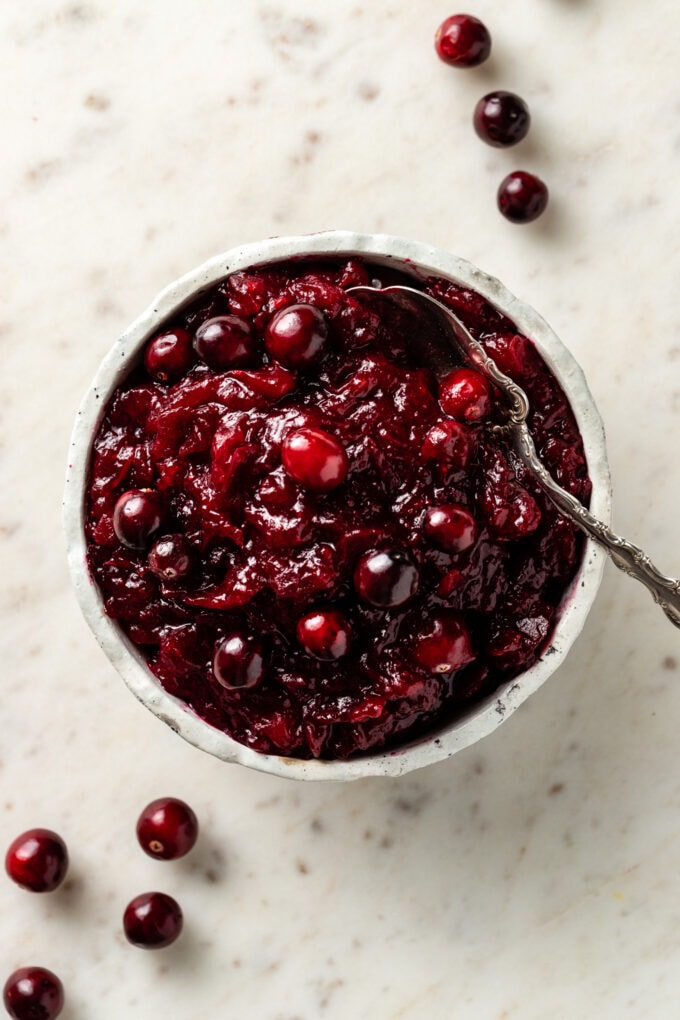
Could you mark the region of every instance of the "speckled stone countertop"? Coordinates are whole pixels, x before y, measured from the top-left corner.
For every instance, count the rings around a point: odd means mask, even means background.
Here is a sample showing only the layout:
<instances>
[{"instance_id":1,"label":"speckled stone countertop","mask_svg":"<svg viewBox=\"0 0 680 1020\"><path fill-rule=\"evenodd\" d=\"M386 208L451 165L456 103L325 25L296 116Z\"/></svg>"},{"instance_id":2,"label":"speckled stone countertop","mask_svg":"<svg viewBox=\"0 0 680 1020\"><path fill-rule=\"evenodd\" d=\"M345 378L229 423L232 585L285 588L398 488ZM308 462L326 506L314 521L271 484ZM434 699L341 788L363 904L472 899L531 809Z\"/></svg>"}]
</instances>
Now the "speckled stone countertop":
<instances>
[{"instance_id":1,"label":"speckled stone countertop","mask_svg":"<svg viewBox=\"0 0 680 1020\"><path fill-rule=\"evenodd\" d=\"M260 1020L507 1020L663 1018L679 1015L680 901L680 637L641 589L611 568L582 637L557 675L491 737L443 763L402 779L303 785L225 765L188 746L139 706L100 653L71 595L59 520L64 467L73 414L104 352L161 286L220 250L264 236L339 227L412 236L452 250L493 274L544 315L583 365L607 426L618 529L644 546L668 572L680 573L678 544L680 392L680 82L680 6L668 0L629 4L592 0L486 0L470 5L494 34L494 56L477 71L457 72L436 60L431 39L439 22L456 9L439 2L359 4L287 0L180 3L29 0L0 9L4 144L0 170L0 250L2 254L0 548L3 562L0 834L4 848L23 828L41 824L61 831L71 850L71 877L58 893L36 897L0 880L0 977L27 963L43 963L61 975L68 996L63 1020L199 1020L220 1015ZM135 844L134 823L145 802L167 792L189 800L203 824L199 845L186 860L163 865L146 858ZM134 950L121 935L121 912L132 895L153 887L178 896L187 926L177 945L156 954ZM523 94L534 114L530 137L513 151L490 150L475 137L469 120L476 98L496 87ZM506 172L519 166L540 173L552 189L550 210L532 227L512 227L495 210L495 189Z\"/></svg>"}]
</instances>

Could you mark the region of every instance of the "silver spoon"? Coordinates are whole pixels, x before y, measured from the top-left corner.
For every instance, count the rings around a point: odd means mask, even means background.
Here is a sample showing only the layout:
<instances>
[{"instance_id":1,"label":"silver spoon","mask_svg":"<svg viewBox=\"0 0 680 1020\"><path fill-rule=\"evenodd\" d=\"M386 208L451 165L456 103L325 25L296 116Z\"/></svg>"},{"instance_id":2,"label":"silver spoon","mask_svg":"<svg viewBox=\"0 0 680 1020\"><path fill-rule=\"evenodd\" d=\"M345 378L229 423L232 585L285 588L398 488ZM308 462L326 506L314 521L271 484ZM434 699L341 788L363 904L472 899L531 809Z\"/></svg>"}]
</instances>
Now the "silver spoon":
<instances>
[{"instance_id":1,"label":"silver spoon","mask_svg":"<svg viewBox=\"0 0 680 1020\"><path fill-rule=\"evenodd\" d=\"M467 361L472 362L506 397L508 405L508 424L500 427L511 435L515 451L549 498L561 513L607 551L615 565L625 573L642 583L675 626L680 628L680 580L663 575L640 548L614 533L606 524L597 518L571 494L557 484L539 459L527 422L530 406L525 392L511 379L501 371L479 342L475 340L455 313L430 295L406 286L396 285L378 289L367 286L350 287L347 292L361 299L366 305L385 314L396 307L411 314L418 322L417 346L424 361L437 372L448 371L454 363L451 345L452 340Z\"/></svg>"}]
</instances>

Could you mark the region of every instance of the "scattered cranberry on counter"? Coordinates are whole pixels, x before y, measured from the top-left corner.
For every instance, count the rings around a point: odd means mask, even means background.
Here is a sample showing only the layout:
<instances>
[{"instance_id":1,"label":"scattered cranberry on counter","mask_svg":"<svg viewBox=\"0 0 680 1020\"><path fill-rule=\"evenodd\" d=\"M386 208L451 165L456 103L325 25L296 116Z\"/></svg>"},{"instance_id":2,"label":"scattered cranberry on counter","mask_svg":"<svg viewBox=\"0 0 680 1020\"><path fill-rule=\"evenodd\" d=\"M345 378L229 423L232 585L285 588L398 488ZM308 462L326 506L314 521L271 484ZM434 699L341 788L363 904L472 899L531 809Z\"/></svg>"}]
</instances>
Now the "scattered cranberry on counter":
<instances>
[{"instance_id":1,"label":"scattered cranberry on counter","mask_svg":"<svg viewBox=\"0 0 680 1020\"><path fill-rule=\"evenodd\" d=\"M19 836L10 844L5 857L5 866L8 876L22 888L39 893L54 891L62 883L68 868L68 853L65 843L58 834L48 829L36 828L27 831Z\"/></svg>"},{"instance_id":2,"label":"scattered cranberry on counter","mask_svg":"<svg viewBox=\"0 0 680 1020\"><path fill-rule=\"evenodd\" d=\"M532 222L540 216L546 209L549 195L547 186L536 176L524 171L515 171L507 176L502 182L498 190L497 201L500 212L511 222L521 224Z\"/></svg>"},{"instance_id":3,"label":"scattered cranberry on counter","mask_svg":"<svg viewBox=\"0 0 680 1020\"><path fill-rule=\"evenodd\" d=\"M151 377L160 382L172 382L182 377L192 366L195 360L195 356L191 334L186 329L179 328L158 334L147 344L144 355L144 361L145 367Z\"/></svg>"},{"instance_id":4,"label":"scattered cranberry on counter","mask_svg":"<svg viewBox=\"0 0 680 1020\"><path fill-rule=\"evenodd\" d=\"M487 28L479 19L467 14L457 14L447 18L439 27L435 35L435 49L441 60L452 66L460 68L468 68L479 65L489 57L491 50L491 37Z\"/></svg>"},{"instance_id":5,"label":"scattered cranberry on counter","mask_svg":"<svg viewBox=\"0 0 680 1020\"><path fill-rule=\"evenodd\" d=\"M150 489L134 489L123 493L116 502L113 515L113 528L116 536L121 543L131 549L142 550L146 547L150 539L160 528L162 521L162 501L158 493Z\"/></svg>"},{"instance_id":6,"label":"scattered cranberry on counter","mask_svg":"<svg viewBox=\"0 0 680 1020\"><path fill-rule=\"evenodd\" d=\"M480 139L495 147L508 147L516 144L526 137L530 126L530 114L527 104L517 95L507 91L499 90L486 95L479 100L474 110L473 119L474 128Z\"/></svg>"},{"instance_id":7,"label":"scattered cranberry on counter","mask_svg":"<svg viewBox=\"0 0 680 1020\"><path fill-rule=\"evenodd\" d=\"M336 610L321 610L311 612L302 617L298 622L296 631L298 640L308 654L322 660L332 660L340 658L348 652L351 639L351 628L344 614Z\"/></svg>"},{"instance_id":8,"label":"scattered cranberry on counter","mask_svg":"<svg viewBox=\"0 0 680 1020\"><path fill-rule=\"evenodd\" d=\"M3 999L6 1010L13 1020L55 1020L61 1014L64 1003L64 995L62 983L54 973L44 967L30 966L21 968L12 973L4 985Z\"/></svg>"},{"instance_id":9,"label":"scattered cranberry on counter","mask_svg":"<svg viewBox=\"0 0 680 1020\"><path fill-rule=\"evenodd\" d=\"M301 369L317 360L323 352L328 337L328 327L325 317L321 311L313 305L297 304L282 309L273 316L267 326L264 341L268 353L279 362L288 368Z\"/></svg>"},{"instance_id":10,"label":"scattered cranberry on counter","mask_svg":"<svg viewBox=\"0 0 680 1020\"><path fill-rule=\"evenodd\" d=\"M172 860L185 856L195 845L199 830L198 821L194 812L185 802L176 798L164 797L155 800L148 804L141 813L137 822L136 833L140 846L151 857L163 860Z\"/></svg>"},{"instance_id":11,"label":"scattered cranberry on counter","mask_svg":"<svg viewBox=\"0 0 680 1020\"><path fill-rule=\"evenodd\" d=\"M124 911L123 926L126 937L131 944L140 948L155 949L166 947L173 943L180 936L183 926L183 915L179 904L169 895L159 892L149 892L138 895L130 902Z\"/></svg>"},{"instance_id":12,"label":"scattered cranberry on counter","mask_svg":"<svg viewBox=\"0 0 680 1020\"><path fill-rule=\"evenodd\" d=\"M234 633L218 642L213 659L213 674L220 685L228 690L248 689L258 686L264 676L263 650L260 641L251 635Z\"/></svg>"},{"instance_id":13,"label":"scattered cranberry on counter","mask_svg":"<svg viewBox=\"0 0 680 1020\"><path fill-rule=\"evenodd\" d=\"M282 462L289 476L303 486L313 491L324 492L335 488L344 482L348 472L348 458L343 445L332 435L318 428L304 427L287 434L282 446Z\"/></svg>"}]
</instances>

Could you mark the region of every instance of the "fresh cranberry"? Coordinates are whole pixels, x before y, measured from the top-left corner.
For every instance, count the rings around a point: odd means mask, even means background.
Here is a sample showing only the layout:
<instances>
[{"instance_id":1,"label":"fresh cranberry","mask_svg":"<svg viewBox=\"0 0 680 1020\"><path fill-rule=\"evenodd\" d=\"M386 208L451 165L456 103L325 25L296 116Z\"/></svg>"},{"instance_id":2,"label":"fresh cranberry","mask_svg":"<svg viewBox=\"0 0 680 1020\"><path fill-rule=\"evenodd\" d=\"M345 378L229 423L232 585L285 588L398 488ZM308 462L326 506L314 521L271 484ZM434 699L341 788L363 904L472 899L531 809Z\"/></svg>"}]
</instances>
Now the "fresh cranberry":
<instances>
[{"instance_id":1,"label":"fresh cranberry","mask_svg":"<svg viewBox=\"0 0 680 1020\"><path fill-rule=\"evenodd\" d=\"M142 811L137 822L136 833L141 847L149 856L164 860L173 860L186 855L195 845L198 835L198 823L195 813L185 802L175 798L166 797L154 800Z\"/></svg>"},{"instance_id":2,"label":"fresh cranberry","mask_svg":"<svg viewBox=\"0 0 680 1020\"><path fill-rule=\"evenodd\" d=\"M4 1005L9 1015L16 1020L55 1020L61 1014L64 1004L64 994L62 982L51 970L37 966L29 966L18 969L11 974L4 985L3 996Z\"/></svg>"},{"instance_id":3,"label":"fresh cranberry","mask_svg":"<svg viewBox=\"0 0 680 1020\"><path fill-rule=\"evenodd\" d=\"M155 575L164 580L171 581L182 579L190 573L192 568L192 558L190 545L184 536L179 534L161 536L154 544L149 554L148 561L149 566Z\"/></svg>"},{"instance_id":4,"label":"fresh cranberry","mask_svg":"<svg viewBox=\"0 0 680 1020\"><path fill-rule=\"evenodd\" d=\"M476 105L473 116L473 123L476 133L482 140L495 147L507 147L517 144L527 135L530 125L530 114L526 102L515 94L507 91L499 90L483 96Z\"/></svg>"},{"instance_id":5,"label":"fresh cranberry","mask_svg":"<svg viewBox=\"0 0 680 1020\"><path fill-rule=\"evenodd\" d=\"M194 363L195 358L191 334L183 328L177 328L157 335L147 344L144 355L144 362L147 372L155 379L161 382L176 381L188 372Z\"/></svg>"},{"instance_id":6,"label":"fresh cranberry","mask_svg":"<svg viewBox=\"0 0 680 1020\"><path fill-rule=\"evenodd\" d=\"M426 435L421 448L421 453L425 460L435 460L450 469L461 470L467 466L471 454L472 444L470 430L460 423L452 420L442 420L432 427Z\"/></svg>"},{"instance_id":7,"label":"fresh cranberry","mask_svg":"<svg viewBox=\"0 0 680 1020\"><path fill-rule=\"evenodd\" d=\"M498 189L497 201L499 210L509 221L519 224L527 223L535 220L544 212L547 206L549 195L547 186L536 175L523 171L516 171L505 177Z\"/></svg>"},{"instance_id":8,"label":"fresh cranberry","mask_svg":"<svg viewBox=\"0 0 680 1020\"><path fill-rule=\"evenodd\" d=\"M150 539L160 527L162 522L162 500L158 493L150 489L133 489L122 494L116 502L113 515L113 526L116 537L124 545L132 549L139 550L145 549Z\"/></svg>"},{"instance_id":9,"label":"fresh cranberry","mask_svg":"<svg viewBox=\"0 0 680 1020\"><path fill-rule=\"evenodd\" d=\"M413 643L413 657L420 666L432 673L449 673L454 672L475 659L470 632L461 614L454 610L441 610L432 614L421 631L416 637Z\"/></svg>"},{"instance_id":10,"label":"fresh cranberry","mask_svg":"<svg viewBox=\"0 0 680 1020\"><path fill-rule=\"evenodd\" d=\"M123 925L126 937L130 943L140 948L155 949L166 947L176 941L182 931L183 923L183 915L178 903L169 895L159 892L151 892L138 895L129 903L124 912Z\"/></svg>"},{"instance_id":11,"label":"fresh cranberry","mask_svg":"<svg viewBox=\"0 0 680 1020\"><path fill-rule=\"evenodd\" d=\"M213 658L213 674L221 686L228 690L235 690L255 687L262 681L264 674L264 660L261 642L253 636L240 633L234 633L225 637L217 644Z\"/></svg>"},{"instance_id":12,"label":"fresh cranberry","mask_svg":"<svg viewBox=\"0 0 680 1020\"><path fill-rule=\"evenodd\" d=\"M446 19L439 27L435 36L435 46L438 56L449 65L461 68L467 68L479 65L489 57L491 50L491 39L489 31L479 19L467 14L456 14Z\"/></svg>"},{"instance_id":13,"label":"fresh cranberry","mask_svg":"<svg viewBox=\"0 0 680 1020\"><path fill-rule=\"evenodd\" d=\"M254 362L256 355L256 344L250 324L247 320L235 315L225 315L211 318L200 325L195 334L194 347L199 357L213 370L223 372L233 368L246 367Z\"/></svg>"},{"instance_id":14,"label":"fresh cranberry","mask_svg":"<svg viewBox=\"0 0 680 1020\"><path fill-rule=\"evenodd\" d=\"M265 336L265 346L270 355L286 367L294 369L302 369L317 360L322 353L327 342L328 328L325 315L313 305L297 304L285 308L276 313L267 325Z\"/></svg>"},{"instance_id":15,"label":"fresh cranberry","mask_svg":"<svg viewBox=\"0 0 680 1020\"><path fill-rule=\"evenodd\" d=\"M472 546L477 538L477 524L471 513L462 506L455 504L445 504L431 507L426 512L424 527L426 535L442 549L453 552L463 552Z\"/></svg>"},{"instance_id":16,"label":"fresh cranberry","mask_svg":"<svg viewBox=\"0 0 680 1020\"><path fill-rule=\"evenodd\" d=\"M465 367L455 369L449 373L440 381L439 392L439 402L445 413L458 421L473 423L488 418L492 409L492 398L490 385L486 378L474 370Z\"/></svg>"},{"instance_id":17,"label":"fresh cranberry","mask_svg":"<svg viewBox=\"0 0 680 1020\"><path fill-rule=\"evenodd\" d=\"M324 492L334 489L345 481L349 466L346 451L338 439L321 429L309 427L303 427L288 434L282 445L282 460L287 473L297 482L304 487L314 491Z\"/></svg>"},{"instance_id":18,"label":"fresh cranberry","mask_svg":"<svg viewBox=\"0 0 680 1020\"><path fill-rule=\"evenodd\" d=\"M5 862L6 872L13 881L24 889L40 893L53 891L62 883L68 868L68 853L65 843L58 834L48 829L36 828L24 832L11 843L6 853Z\"/></svg>"},{"instance_id":19,"label":"fresh cranberry","mask_svg":"<svg viewBox=\"0 0 680 1020\"><path fill-rule=\"evenodd\" d=\"M297 638L307 653L319 659L326 660L339 659L347 653L351 639L351 628L345 616L337 610L321 610L308 613L297 622Z\"/></svg>"},{"instance_id":20,"label":"fresh cranberry","mask_svg":"<svg viewBox=\"0 0 680 1020\"><path fill-rule=\"evenodd\" d=\"M359 596L367 602L381 608L395 607L403 604L415 595L419 586L419 570L408 552L398 549L368 552L359 561L354 572L354 586Z\"/></svg>"}]
</instances>

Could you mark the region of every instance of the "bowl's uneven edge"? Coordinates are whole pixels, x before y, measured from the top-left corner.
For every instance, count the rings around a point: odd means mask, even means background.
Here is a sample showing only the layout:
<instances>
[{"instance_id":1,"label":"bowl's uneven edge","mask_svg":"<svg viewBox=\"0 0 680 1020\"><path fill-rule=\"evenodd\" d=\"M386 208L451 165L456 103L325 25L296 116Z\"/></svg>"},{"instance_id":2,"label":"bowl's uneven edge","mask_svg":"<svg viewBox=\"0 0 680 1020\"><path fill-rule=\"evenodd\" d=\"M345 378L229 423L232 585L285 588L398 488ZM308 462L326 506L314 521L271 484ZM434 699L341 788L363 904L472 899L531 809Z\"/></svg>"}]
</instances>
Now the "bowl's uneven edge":
<instances>
[{"instance_id":1,"label":"bowl's uneven edge","mask_svg":"<svg viewBox=\"0 0 680 1020\"><path fill-rule=\"evenodd\" d=\"M476 290L507 315L535 344L568 395L583 439L593 486L591 510L607 523L611 513L611 490L603 425L580 366L541 316L507 291L499 281L462 259L428 245L388 235L366 235L338 230L315 234L275 238L239 247L217 256L165 288L114 345L102 363L78 411L70 443L63 513L70 571L80 607L100 646L136 697L189 743L221 759L285 777L310 780L346 780L375 775L396 776L448 757L493 731L556 670L581 631L599 587L606 556L592 541L587 542L582 565L564 599L552 642L540 660L529 670L474 707L466 716L431 736L394 750L343 761L305 761L255 752L206 724L181 702L162 690L136 648L106 615L98 589L88 573L83 521L90 447L109 398L145 342L158 326L196 293L238 269L303 256L364 255L374 261L387 262L422 275L441 275Z\"/></svg>"}]
</instances>

